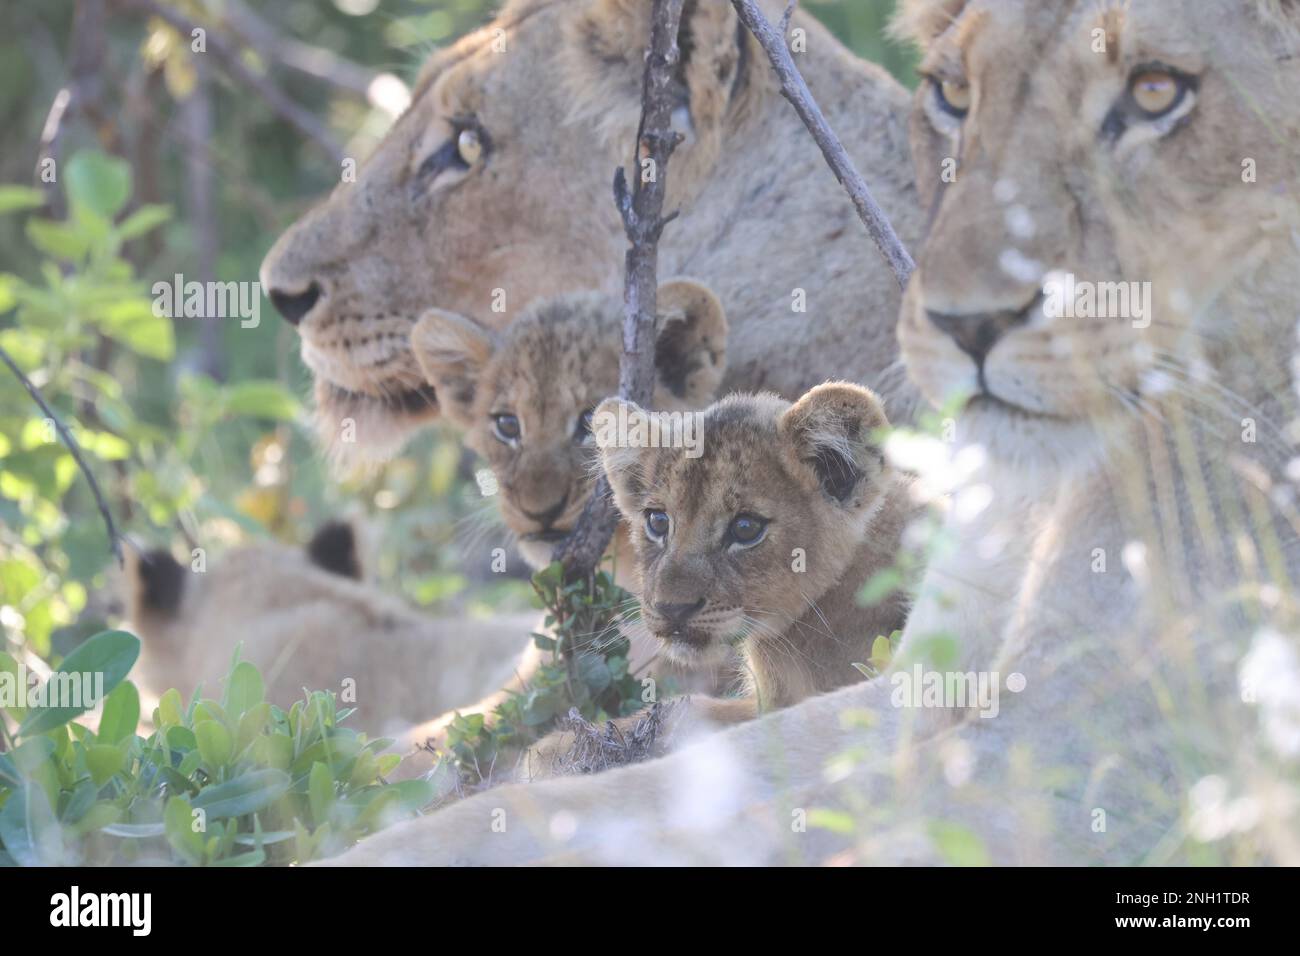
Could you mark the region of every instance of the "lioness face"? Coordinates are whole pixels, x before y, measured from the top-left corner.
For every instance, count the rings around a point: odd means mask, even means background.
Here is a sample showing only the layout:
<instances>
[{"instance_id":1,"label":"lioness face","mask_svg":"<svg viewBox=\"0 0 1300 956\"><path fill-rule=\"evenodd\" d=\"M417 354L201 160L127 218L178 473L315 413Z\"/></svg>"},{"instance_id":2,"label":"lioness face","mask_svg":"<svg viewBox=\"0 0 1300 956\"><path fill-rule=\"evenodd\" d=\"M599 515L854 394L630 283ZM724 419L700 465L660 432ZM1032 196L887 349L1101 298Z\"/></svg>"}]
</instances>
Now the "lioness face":
<instances>
[{"instance_id":1,"label":"lioness face","mask_svg":"<svg viewBox=\"0 0 1300 956\"><path fill-rule=\"evenodd\" d=\"M887 423L876 397L859 386L836 383L816 387L793 406L772 395L731 395L703 411L698 458L682 447L631 447L613 438L607 423L635 420L642 410L614 399L601 404L596 415L596 432L604 468L620 511L630 528L640 578L641 618L672 658L693 665L720 663L729 645L741 640L777 642L797 655L797 636L783 635L836 582L860 546L865 527L882 502L886 465L871 433Z\"/></svg>"},{"instance_id":2,"label":"lioness face","mask_svg":"<svg viewBox=\"0 0 1300 956\"><path fill-rule=\"evenodd\" d=\"M487 461L497 480L502 515L530 566L541 568L550 562L555 545L571 531L589 496L598 466L591 428L592 413L603 398L618 392L623 319L621 302L615 297L588 291L547 298L530 306L503 332L496 332L466 317L434 309L421 318L411 336L412 349L449 418L465 430L465 443ZM720 301L705 287L690 279L673 279L659 286L655 407L665 409L700 408L711 400L725 369L726 321Z\"/></svg>"},{"instance_id":3,"label":"lioness face","mask_svg":"<svg viewBox=\"0 0 1300 956\"><path fill-rule=\"evenodd\" d=\"M491 24L431 58L413 92L412 104L355 176L291 227L273 247L262 266L261 280L276 307L300 332L302 358L314 374L320 437L337 454L382 455L437 412L437 400L409 348L410 330L431 306L464 315L501 330L532 300L576 288L601 288L617 283L626 240L609 192L613 169L629 162L637 119L649 5L605 0L513 0ZM712 8L691 13L700 53L688 67L688 87L708 70L700 96L711 96L732 79L702 54L714 44L709 23L721 14ZM687 102L698 139L674 156L673 204L679 203L715 119L703 103Z\"/></svg>"},{"instance_id":4,"label":"lioness face","mask_svg":"<svg viewBox=\"0 0 1300 956\"><path fill-rule=\"evenodd\" d=\"M926 49L911 123L917 178L930 223L900 315L899 338L909 373L936 405L957 392L966 397L960 428L998 459L1058 465L1097 445L1119 417L1144 409L1204 370L1226 343L1215 297L1255 266L1270 223L1278 221L1279 189L1294 189L1297 161L1294 99L1295 58L1283 56L1261 19L1269 3L1248 1L1197 5L1195 11L1155 0L1110 4L1084 0L921 0L908 5L901 20Z\"/></svg>"}]
</instances>

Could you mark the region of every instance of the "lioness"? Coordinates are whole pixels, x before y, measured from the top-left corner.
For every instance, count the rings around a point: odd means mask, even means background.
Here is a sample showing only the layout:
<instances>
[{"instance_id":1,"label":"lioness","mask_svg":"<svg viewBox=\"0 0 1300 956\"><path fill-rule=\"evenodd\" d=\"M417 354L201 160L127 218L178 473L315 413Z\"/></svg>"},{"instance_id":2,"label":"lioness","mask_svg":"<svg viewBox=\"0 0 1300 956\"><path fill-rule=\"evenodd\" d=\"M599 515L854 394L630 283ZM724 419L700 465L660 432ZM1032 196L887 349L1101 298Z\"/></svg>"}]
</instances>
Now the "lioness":
<instances>
[{"instance_id":1,"label":"lioness","mask_svg":"<svg viewBox=\"0 0 1300 956\"><path fill-rule=\"evenodd\" d=\"M427 379L439 393L442 413L465 430L465 443L490 464L498 488L502 515L524 558L536 569L550 564L555 545L571 531L591 493L593 470L600 468L590 426L596 404L618 391L622 320L622 302L604 293L577 292L537 301L499 333L469 318L440 310L427 311L412 331L412 349ZM725 370L728 326L721 304L711 290L687 278L664 281L658 289L655 408L665 410L700 409L712 400ZM632 562L622 528L615 541L615 573L621 578Z\"/></svg>"},{"instance_id":2,"label":"lioness","mask_svg":"<svg viewBox=\"0 0 1300 956\"><path fill-rule=\"evenodd\" d=\"M601 403L593 418L602 464L632 538L640 584L641 624L673 658L689 666L716 664L730 656L734 645L741 650L743 694L729 698L696 697L673 711L673 736L684 740L696 726L735 724L858 680L857 666L871 659L873 641L904 626L908 598L901 588L864 605L858 594L875 575L893 567L913 506L909 482L886 463L877 435L889 425L879 401L868 389L846 383L826 383L811 390L793 405L771 394L727 396L699 414L699 454L678 439L682 430L666 420L661 446L638 446L623 432L652 416L634 404L614 399ZM533 763L541 773L555 757L562 757L571 736L563 732L540 743ZM631 727L639 718L634 714L615 723Z\"/></svg>"},{"instance_id":3,"label":"lioness","mask_svg":"<svg viewBox=\"0 0 1300 956\"><path fill-rule=\"evenodd\" d=\"M1295 663L1296 582L1300 552L1286 430L1297 418L1295 354L1300 272L1300 9L1279 0L1239 0L1191 7L1166 0L1098 4L1090 0L909 0L900 27L926 49L912 123L915 160L930 224L899 320L908 373L935 399L957 386L969 395L957 418L958 459L975 468L953 500L946 545L927 571L894 672L713 735L664 759L594 776L503 788L360 843L341 863L578 861L749 862L943 860L949 833L989 861L1058 863L1260 859L1300 863L1294 792L1279 763L1294 745L1278 728L1293 687L1269 681ZM928 708L916 683L945 689L963 676L1008 691L977 711L943 694ZM1081 290L1096 282L1131 283L1128 315L1101 314ZM798 827L809 808L838 809L854 827ZM1075 308L1044 308L1071 286L1052 272L1072 274Z\"/></svg>"},{"instance_id":4,"label":"lioness","mask_svg":"<svg viewBox=\"0 0 1300 956\"><path fill-rule=\"evenodd\" d=\"M262 264L261 279L273 302L301 335L303 359L314 373L320 435L337 452L381 456L436 413L437 399L410 349L410 329L429 307L450 310L499 330L535 299L582 288L617 289L627 242L608 188L616 166L632 167L651 0L511 0L493 22L430 58L414 88L412 105L356 174L283 234ZM829 377L871 383L897 417L907 419L916 394L894 367L898 351L891 326L900 296L894 276L866 243L864 230L778 87L763 54L726 2L686 3L681 25L675 128L686 137L667 169L667 210L680 210L658 247L660 275L693 275L713 288L734 320L725 389L771 389L790 399ZM915 195L906 160L906 92L880 69L858 61L812 18L799 13L793 24L806 38L799 66L905 242L918 235ZM774 17L785 0L765 0Z\"/></svg>"},{"instance_id":5,"label":"lioness","mask_svg":"<svg viewBox=\"0 0 1300 956\"><path fill-rule=\"evenodd\" d=\"M319 531L305 549L263 543L234 549L210 569L199 571L180 565L167 551L127 552L125 600L131 628L143 639L139 671L147 694L154 697L172 686L187 696L202 682L209 695L219 693L219 682L228 672L236 645L242 642L242 657L262 669L269 701L286 707L307 690L333 690L344 706L357 709L349 724L372 734L405 730L410 724L512 683L517 668L530 666L529 637L534 615L520 613L489 621L437 618L377 592L362 582L353 528L333 522Z\"/></svg>"}]
</instances>

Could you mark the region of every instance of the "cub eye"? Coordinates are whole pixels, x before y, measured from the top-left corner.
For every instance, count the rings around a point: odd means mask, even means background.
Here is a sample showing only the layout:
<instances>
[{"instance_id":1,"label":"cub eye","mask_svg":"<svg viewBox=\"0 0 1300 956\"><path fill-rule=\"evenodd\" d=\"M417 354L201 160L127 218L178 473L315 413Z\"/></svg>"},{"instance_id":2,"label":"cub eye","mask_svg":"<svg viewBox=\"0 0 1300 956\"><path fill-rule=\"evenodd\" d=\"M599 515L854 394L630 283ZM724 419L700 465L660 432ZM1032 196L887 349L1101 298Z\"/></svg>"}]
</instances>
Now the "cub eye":
<instances>
[{"instance_id":1,"label":"cub eye","mask_svg":"<svg viewBox=\"0 0 1300 956\"><path fill-rule=\"evenodd\" d=\"M511 445L518 441L521 434L521 425L517 416L509 413L504 413L492 416L494 434L501 442Z\"/></svg>"},{"instance_id":2,"label":"cub eye","mask_svg":"<svg viewBox=\"0 0 1300 956\"><path fill-rule=\"evenodd\" d=\"M481 135L476 129L466 128L461 130L457 138L457 151L459 159L467 167L471 167L481 159L484 151Z\"/></svg>"},{"instance_id":3,"label":"cub eye","mask_svg":"<svg viewBox=\"0 0 1300 956\"><path fill-rule=\"evenodd\" d=\"M939 106L947 113L957 118L964 118L968 111L972 101L971 87L965 82L953 80L935 80L934 85Z\"/></svg>"},{"instance_id":4,"label":"cub eye","mask_svg":"<svg viewBox=\"0 0 1300 956\"><path fill-rule=\"evenodd\" d=\"M728 528L727 535L728 542L743 547L750 547L761 541L764 536L768 524L768 520L751 514L742 513L732 520Z\"/></svg>"},{"instance_id":5,"label":"cub eye","mask_svg":"<svg viewBox=\"0 0 1300 956\"><path fill-rule=\"evenodd\" d=\"M1170 112L1179 105L1190 85L1190 79L1167 70L1153 69L1145 69L1135 73L1129 83L1129 96L1138 113L1147 119L1156 119Z\"/></svg>"},{"instance_id":6,"label":"cub eye","mask_svg":"<svg viewBox=\"0 0 1300 956\"><path fill-rule=\"evenodd\" d=\"M575 426L574 439L579 443L586 443L592 436L592 422L594 409L586 409L579 417Z\"/></svg>"},{"instance_id":7,"label":"cub eye","mask_svg":"<svg viewBox=\"0 0 1300 956\"><path fill-rule=\"evenodd\" d=\"M662 542L670 527L670 520L666 512L659 510L646 510L645 515L645 528L647 536L651 541Z\"/></svg>"}]
</instances>

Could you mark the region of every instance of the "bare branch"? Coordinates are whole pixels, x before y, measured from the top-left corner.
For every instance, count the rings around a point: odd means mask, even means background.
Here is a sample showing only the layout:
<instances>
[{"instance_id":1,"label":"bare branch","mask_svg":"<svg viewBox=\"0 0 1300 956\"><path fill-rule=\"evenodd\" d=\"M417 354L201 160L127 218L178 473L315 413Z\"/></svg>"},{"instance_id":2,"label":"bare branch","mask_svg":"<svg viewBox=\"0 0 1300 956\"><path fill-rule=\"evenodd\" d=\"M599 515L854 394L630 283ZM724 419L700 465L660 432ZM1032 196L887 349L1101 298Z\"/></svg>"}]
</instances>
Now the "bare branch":
<instances>
[{"instance_id":1,"label":"bare branch","mask_svg":"<svg viewBox=\"0 0 1300 956\"><path fill-rule=\"evenodd\" d=\"M631 190L623 167L616 170L613 185L614 197L629 243L625 259L623 350L620 366L619 388L621 397L646 407L653 397L658 242L664 226L677 215L663 216L667 169L670 156L683 137L671 128L673 75L679 58L677 39L684 0L654 0L642 92L642 111L638 127L635 156L638 166ZM567 578L575 580L592 574L608 546L619 519L606 481L602 476L570 536L557 549L556 558L564 563Z\"/></svg>"},{"instance_id":2,"label":"bare branch","mask_svg":"<svg viewBox=\"0 0 1300 956\"><path fill-rule=\"evenodd\" d=\"M252 89L280 116L307 138L314 142L338 164L343 158L342 149L324 124L308 111L295 102L267 77L257 73L245 63L238 49L231 45L214 29L202 27L206 34L207 49L219 59L225 72L234 80ZM135 11L158 17L170 25L185 37L190 37L194 30L201 27L175 10L153 0L117 0L119 5Z\"/></svg>"},{"instance_id":3,"label":"bare branch","mask_svg":"<svg viewBox=\"0 0 1300 956\"><path fill-rule=\"evenodd\" d=\"M36 387L17 365L5 349L0 348L0 358L23 385L36 403L53 423L79 467L85 475L107 528L111 551L122 566L123 560L120 538L111 514L95 477L83 458L79 445L57 415L53 412Z\"/></svg>"},{"instance_id":4,"label":"bare branch","mask_svg":"<svg viewBox=\"0 0 1300 956\"><path fill-rule=\"evenodd\" d=\"M781 93L792 105L817 144L836 177L848 193L861 219L902 289L916 266L896 234L886 215L873 198L865 182L823 114L797 68L786 43L785 34L796 4L793 0L787 8L779 31L766 19L754 0L731 0L740 19L764 49L781 83Z\"/></svg>"}]
</instances>

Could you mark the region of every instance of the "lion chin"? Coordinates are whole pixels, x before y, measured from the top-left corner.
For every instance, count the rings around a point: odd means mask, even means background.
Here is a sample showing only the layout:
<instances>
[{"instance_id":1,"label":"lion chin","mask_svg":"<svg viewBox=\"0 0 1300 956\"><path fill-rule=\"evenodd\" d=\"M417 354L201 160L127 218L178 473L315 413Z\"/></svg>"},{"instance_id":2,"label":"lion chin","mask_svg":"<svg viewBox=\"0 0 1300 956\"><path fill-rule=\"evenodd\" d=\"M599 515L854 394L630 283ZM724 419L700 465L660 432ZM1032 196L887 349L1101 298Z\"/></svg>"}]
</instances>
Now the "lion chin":
<instances>
[{"instance_id":1,"label":"lion chin","mask_svg":"<svg viewBox=\"0 0 1300 956\"><path fill-rule=\"evenodd\" d=\"M382 396L348 390L317 377L314 387L315 406L313 426L319 442L334 466L341 470L376 467L391 459L420 428L439 416L433 387L403 388Z\"/></svg>"}]
</instances>

